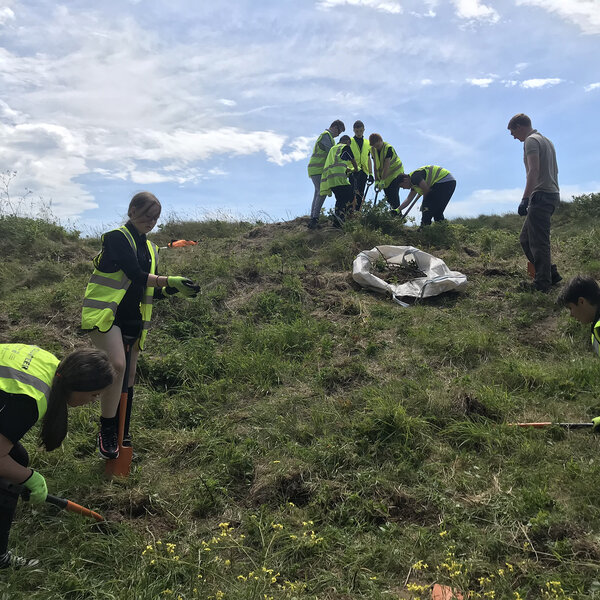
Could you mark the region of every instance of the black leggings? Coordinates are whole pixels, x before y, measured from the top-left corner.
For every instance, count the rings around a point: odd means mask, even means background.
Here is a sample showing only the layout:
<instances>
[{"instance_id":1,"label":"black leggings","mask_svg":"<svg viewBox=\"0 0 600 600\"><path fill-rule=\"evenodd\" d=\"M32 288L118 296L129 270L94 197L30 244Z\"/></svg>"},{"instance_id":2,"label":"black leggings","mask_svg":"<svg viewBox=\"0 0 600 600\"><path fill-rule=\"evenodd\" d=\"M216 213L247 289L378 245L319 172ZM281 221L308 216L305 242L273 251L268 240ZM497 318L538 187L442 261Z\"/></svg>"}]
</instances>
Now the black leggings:
<instances>
[{"instance_id":1,"label":"black leggings","mask_svg":"<svg viewBox=\"0 0 600 600\"><path fill-rule=\"evenodd\" d=\"M352 203L354 197L353 186L351 185L342 185L338 186L334 186L332 190L335 196L336 200L334 211L335 216L342 222L345 220L347 210Z\"/></svg>"},{"instance_id":2,"label":"black leggings","mask_svg":"<svg viewBox=\"0 0 600 600\"><path fill-rule=\"evenodd\" d=\"M0 555L7 553L9 535L17 503L17 497L12 503L11 498L5 496L5 502L0 502ZM18 463L26 468L29 464L29 456L26 450L22 444L17 442L10 451L9 456Z\"/></svg>"},{"instance_id":3,"label":"black leggings","mask_svg":"<svg viewBox=\"0 0 600 600\"><path fill-rule=\"evenodd\" d=\"M399 194L400 184L403 179L403 175L399 175L384 189L387 202L389 203L392 209L396 209L400 206L400 201Z\"/></svg>"},{"instance_id":4,"label":"black leggings","mask_svg":"<svg viewBox=\"0 0 600 600\"><path fill-rule=\"evenodd\" d=\"M421 207L422 215L421 225L430 225L433 218L437 222L445 220L444 211L452 196L455 190L456 185L456 181L449 181L442 183L437 183L432 186L428 194L424 196Z\"/></svg>"}]
</instances>

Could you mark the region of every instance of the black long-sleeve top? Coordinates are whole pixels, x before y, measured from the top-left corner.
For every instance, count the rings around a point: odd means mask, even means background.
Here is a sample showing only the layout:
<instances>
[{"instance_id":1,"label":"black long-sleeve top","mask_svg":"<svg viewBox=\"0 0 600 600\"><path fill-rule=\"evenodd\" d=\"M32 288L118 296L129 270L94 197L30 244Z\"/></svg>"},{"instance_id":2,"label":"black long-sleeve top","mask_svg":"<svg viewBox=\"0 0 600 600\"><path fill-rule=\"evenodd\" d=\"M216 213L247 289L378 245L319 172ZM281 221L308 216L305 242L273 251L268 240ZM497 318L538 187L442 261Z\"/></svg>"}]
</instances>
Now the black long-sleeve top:
<instances>
[{"instance_id":1,"label":"black long-sleeve top","mask_svg":"<svg viewBox=\"0 0 600 600\"><path fill-rule=\"evenodd\" d=\"M116 325L126 321L142 321L140 304L144 295L151 264L151 259L147 245L146 235L139 233L131 223L127 222L125 226L131 234L136 243L137 254L133 249L123 233L117 230L110 231L105 234L103 240L102 254L98 266L99 270L106 273L112 273L122 270L131 282L125 295L119 304L115 318ZM162 297L159 289L155 289L154 298Z\"/></svg>"}]
</instances>

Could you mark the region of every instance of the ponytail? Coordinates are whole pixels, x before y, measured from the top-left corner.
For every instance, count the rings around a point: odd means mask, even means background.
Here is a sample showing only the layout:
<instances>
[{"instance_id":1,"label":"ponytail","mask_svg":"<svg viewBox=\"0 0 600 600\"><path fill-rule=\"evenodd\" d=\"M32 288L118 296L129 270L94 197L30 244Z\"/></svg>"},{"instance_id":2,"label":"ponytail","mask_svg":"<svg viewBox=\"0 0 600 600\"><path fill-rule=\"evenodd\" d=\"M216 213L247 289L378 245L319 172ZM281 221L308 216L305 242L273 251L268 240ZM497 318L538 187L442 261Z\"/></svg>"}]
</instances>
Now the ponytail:
<instances>
[{"instance_id":1,"label":"ponytail","mask_svg":"<svg viewBox=\"0 0 600 600\"><path fill-rule=\"evenodd\" d=\"M72 391L94 391L103 389L112 383L115 373L106 353L95 349L81 349L72 353L60 362L51 385L47 403L47 410L43 420L41 432L41 440L47 451L51 451L60 446L66 436L68 423L67 412L67 402Z\"/></svg>"}]
</instances>

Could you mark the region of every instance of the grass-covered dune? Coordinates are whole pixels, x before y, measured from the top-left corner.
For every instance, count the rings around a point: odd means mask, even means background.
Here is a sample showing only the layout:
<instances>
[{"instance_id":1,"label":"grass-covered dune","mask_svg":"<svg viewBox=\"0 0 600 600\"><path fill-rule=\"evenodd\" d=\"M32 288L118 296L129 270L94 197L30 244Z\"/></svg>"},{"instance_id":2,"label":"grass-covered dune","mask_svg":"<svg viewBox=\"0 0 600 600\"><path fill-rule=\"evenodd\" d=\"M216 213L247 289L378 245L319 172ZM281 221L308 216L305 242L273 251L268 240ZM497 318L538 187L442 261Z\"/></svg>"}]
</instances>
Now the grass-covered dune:
<instances>
[{"instance_id":1,"label":"grass-covered dune","mask_svg":"<svg viewBox=\"0 0 600 600\"><path fill-rule=\"evenodd\" d=\"M35 466L46 476L50 491L95 509L110 521L105 528L49 507L20 506L11 539L15 552L41 558L44 568L31 573L0 571L0 600L292 599L429 598L434 581L472 594L468 598L593 598L600 578L600 438L586 431L524 430L507 425L515 421L587 421L600 414L600 362L591 352L588 330L554 305L555 296L521 292L517 284L527 276L517 234L523 220L515 215L457 220L419 231L370 208L342 230L324 228L309 233L302 218L287 223L167 222L152 238L161 246L175 237L199 240L198 246L161 251L161 272L187 276L201 283L202 292L195 300L171 299L156 304L153 327L140 365L132 428L137 457L128 481L106 481L95 448L98 406L70 411L70 434L61 448L49 454L37 449L36 429L25 440ZM42 220L0 217L0 342L35 343L61 356L90 342L78 329L82 296L99 243ZM357 289L349 276L355 254L379 244L413 245L443 258L450 268L467 274L470 283L465 293L437 297L403 309L388 299ZM552 252L565 279L580 272L600 277L598 195L563 205L554 217Z\"/></svg>"}]
</instances>

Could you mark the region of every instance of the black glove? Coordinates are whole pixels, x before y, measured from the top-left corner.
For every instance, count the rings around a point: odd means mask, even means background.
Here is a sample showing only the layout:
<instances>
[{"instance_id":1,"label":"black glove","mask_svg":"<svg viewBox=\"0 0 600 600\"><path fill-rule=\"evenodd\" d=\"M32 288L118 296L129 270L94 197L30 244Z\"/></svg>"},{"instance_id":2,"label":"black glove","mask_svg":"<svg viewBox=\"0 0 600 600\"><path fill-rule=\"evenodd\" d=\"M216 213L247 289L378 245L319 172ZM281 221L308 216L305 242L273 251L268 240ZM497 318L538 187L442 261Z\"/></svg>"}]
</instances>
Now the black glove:
<instances>
[{"instance_id":1,"label":"black glove","mask_svg":"<svg viewBox=\"0 0 600 600\"><path fill-rule=\"evenodd\" d=\"M526 216L528 211L529 199L528 197L524 197L518 207L518 212L519 216Z\"/></svg>"},{"instance_id":2,"label":"black glove","mask_svg":"<svg viewBox=\"0 0 600 600\"><path fill-rule=\"evenodd\" d=\"M367 180L368 183L371 184L374 182L374 178L372 174L369 174Z\"/></svg>"}]
</instances>

